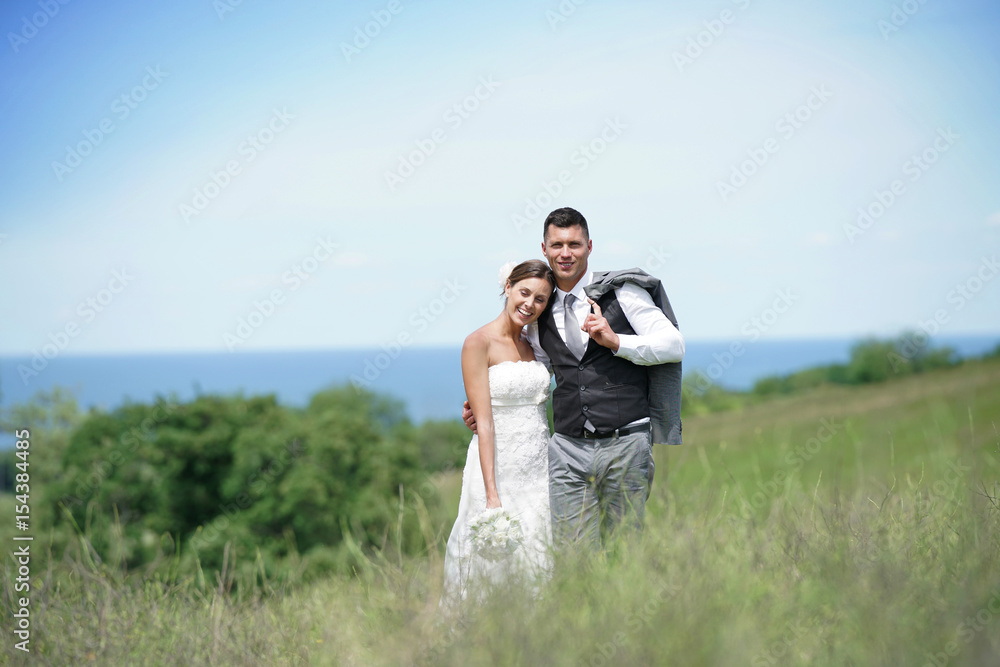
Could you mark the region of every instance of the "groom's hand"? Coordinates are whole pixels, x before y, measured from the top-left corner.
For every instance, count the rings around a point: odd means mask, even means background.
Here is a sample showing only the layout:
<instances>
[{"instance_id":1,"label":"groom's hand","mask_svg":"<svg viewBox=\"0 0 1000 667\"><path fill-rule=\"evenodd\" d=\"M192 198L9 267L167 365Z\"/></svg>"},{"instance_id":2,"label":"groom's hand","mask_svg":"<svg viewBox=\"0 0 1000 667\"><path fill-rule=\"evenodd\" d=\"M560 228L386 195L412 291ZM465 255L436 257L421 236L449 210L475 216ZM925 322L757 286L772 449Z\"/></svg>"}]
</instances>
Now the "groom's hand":
<instances>
[{"instance_id":1,"label":"groom's hand","mask_svg":"<svg viewBox=\"0 0 1000 667\"><path fill-rule=\"evenodd\" d=\"M620 341L618 336L611 328L605 317L603 315L600 307L594 300L588 297L588 301L593 308L593 312L588 314L581 328L585 332L600 345L610 349L614 352L618 351L620 345Z\"/></svg>"},{"instance_id":2,"label":"groom's hand","mask_svg":"<svg viewBox=\"0 0 1000 667\"><path fill-rule=\"evenodd\" d=\"M468 428L474 432L476 432L476 420L471 409L469 402L465 400L463 407L463 420Z\"/></svg>"}]
</instances>

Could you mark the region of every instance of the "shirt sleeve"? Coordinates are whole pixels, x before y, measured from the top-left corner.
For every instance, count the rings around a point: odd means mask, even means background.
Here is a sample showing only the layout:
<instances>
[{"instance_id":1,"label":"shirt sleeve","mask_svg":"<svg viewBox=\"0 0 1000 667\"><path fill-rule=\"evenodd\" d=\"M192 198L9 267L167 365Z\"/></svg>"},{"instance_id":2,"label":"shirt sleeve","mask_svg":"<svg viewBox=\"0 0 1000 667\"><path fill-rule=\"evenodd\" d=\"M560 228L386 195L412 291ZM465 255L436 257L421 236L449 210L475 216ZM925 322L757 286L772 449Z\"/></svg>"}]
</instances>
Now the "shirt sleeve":
<instances>
[{"instance_id":1,"label":"shirt sleeve","mask_svg":"<svg viewBox=\"0 0 1000 667\"><path fill-rule=\"evenodd\" d=\"M679 331L653 302L652 298L646 290L633 283L626 283L616 290L616 295L625 315L636 334L619 334L620 347L615 355L639 365L652 365L682 361L685 353L685 342Z\"/></svg>"},{"instance_id":2,"label":"shirt sleeve","mask_svg":"<svg viewBox=\"0 0 1000 667\"><path fill-rule=\"evenodd\" d=\"M531 346L536 360L544 364L549 369L550 375L552 371L551 362L547 355L541 347L538 332L538 326L536 321L523 328L522 336Z\"/></svg>"}]
</instances>

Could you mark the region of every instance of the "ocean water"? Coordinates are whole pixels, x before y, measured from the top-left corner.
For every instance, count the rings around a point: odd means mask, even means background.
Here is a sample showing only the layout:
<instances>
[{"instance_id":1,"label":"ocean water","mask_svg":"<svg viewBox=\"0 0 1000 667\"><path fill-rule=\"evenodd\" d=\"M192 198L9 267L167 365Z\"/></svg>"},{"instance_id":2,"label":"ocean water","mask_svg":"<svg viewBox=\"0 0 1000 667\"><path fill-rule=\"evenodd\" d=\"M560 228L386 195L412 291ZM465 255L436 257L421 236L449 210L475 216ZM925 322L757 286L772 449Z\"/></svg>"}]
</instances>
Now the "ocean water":
<instances>
[{"instance_id":1,"label":"ocean water","mask_svg":"<svg viewBox=\"0 0 1000 667\"><path fill-rule=\"evenodd\" d=\"M381 349L315 351L57 356L35 375L24 376L19 367L31 368L31 357L0 357L0 410L29 401L35 393L58 385L73 391L82 408L97 407L110 410L126 401L147 402L160 395L187 401L200 394L275 394L282 404L304 407L312 394L324 388L350 382L402 400L412 421L459 418L464 397L460 364L460 346L440 348L403 348L389 352ZM742 355L728 353L733 341L688 341L684 369L686 375L700 370L721 386L741 390L750 389L755 381L768 375L785 374L813 366L847 361L854 339L805 340L744 341ZM934 338L932 346L952 346L964 357L981 355L994 349L1000 341L999 335Z\"/></svg>"}]
</instances>

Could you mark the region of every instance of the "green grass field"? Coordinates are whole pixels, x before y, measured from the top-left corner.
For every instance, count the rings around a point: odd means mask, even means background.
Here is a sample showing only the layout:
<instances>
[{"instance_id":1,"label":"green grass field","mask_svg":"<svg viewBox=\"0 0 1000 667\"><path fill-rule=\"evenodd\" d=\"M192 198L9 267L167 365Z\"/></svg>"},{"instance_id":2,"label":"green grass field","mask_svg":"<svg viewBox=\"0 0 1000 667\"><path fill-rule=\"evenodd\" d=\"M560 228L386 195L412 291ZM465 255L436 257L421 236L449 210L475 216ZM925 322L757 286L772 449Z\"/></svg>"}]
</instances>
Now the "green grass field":
<instances>
[{"instance_id":1,"label":"green grass field","mask_svg":"<svg viewBox=\"0 0 1000 667\"><path fill-rule=\"evenodd\" d=\"M514 587L496 592L490 602L458 619L443 620L437 609L448 520L426 520L427 556L413 559L390 554L367 558L355 577L332 577L305 587L275 590L265 583L237 590L226 575L208 583L171 577L168 564L128 575L88 559L85 549L37 560L32 595L32 653L26 656L13 648L12 560L7 559L1 616L5 630L0 661L63 664L572 665L1000 665L1000 360L993 359L877 385L823 388L734 411L685 419L685 445L656 450L656 476L643 538L585 557L567 556L537 599ZM437 478L442 493L457 505L460 472ZM0 510L9 517L14 510L5 498Z\"/></svg>"}]
</instances>

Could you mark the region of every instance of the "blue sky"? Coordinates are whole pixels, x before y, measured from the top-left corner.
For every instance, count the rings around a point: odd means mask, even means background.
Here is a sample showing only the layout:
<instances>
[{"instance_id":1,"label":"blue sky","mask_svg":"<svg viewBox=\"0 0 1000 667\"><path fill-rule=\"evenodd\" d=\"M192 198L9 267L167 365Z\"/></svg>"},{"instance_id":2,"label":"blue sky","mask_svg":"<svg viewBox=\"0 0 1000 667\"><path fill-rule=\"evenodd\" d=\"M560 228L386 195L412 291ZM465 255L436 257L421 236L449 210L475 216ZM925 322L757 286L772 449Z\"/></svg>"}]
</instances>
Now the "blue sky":
<instances>
[{"instance_id":1,"label":"blue sky","mask_svg":"<svg viewBox=\"0 0 1000 667\"><path fill-rule=\"evenodd\" d=\"M591 222L593 268L643 267L663 280L687 338L746 340L750 329L767 338L891 335L922 324L948 335L1000 332L1000 125L1000 6L988 1L702 2L290 2L204 0L155 3L7 2L2 8L0 173L0 354L30 354L51 343L70 353L373 347L404 339L408 345L456 344L499 311L496 272L505 261L540 257L541 220L552 207L574 206Z\"/></svg>"}]
</instances>

